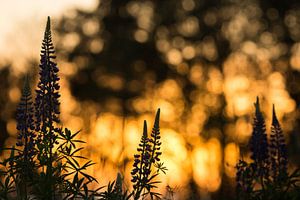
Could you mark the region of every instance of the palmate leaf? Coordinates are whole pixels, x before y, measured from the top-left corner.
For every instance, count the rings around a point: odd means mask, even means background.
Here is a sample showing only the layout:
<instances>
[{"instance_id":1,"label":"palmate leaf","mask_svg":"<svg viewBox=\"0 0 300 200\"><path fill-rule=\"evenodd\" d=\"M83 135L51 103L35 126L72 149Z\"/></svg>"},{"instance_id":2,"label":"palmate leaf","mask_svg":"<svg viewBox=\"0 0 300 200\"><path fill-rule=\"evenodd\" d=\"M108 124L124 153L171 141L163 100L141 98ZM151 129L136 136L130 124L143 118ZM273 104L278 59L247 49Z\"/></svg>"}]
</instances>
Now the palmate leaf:
<instances>
[{"instance_id":1,"label":"palmate leaf","mask_svg":"<svg viewBox=\"0 0 300 200\"><path fill-rule=\"evenodd\" d=\"M100 192L101 193L95 196L99 196L101 200L130 200L133 195L133 193L129 193L127 190L123 192L124 191L120 190L119 186L117 186L118 184L118 180L119 174L116 181L111 182L110 181L106 187L107 188L106 191ZM99 190L101 189L103 188L99 188Z\"/></svg>"},{"instance_id":2,"label":"palmate leaf","mask_svg":"<svg viewBox=\"0 0 300 200\"><path fill-rule=\"evenodd\" d=\"M157 173L161 172L160 171L164 173L165 175L166 173L167 170L169 170L165 167L163 162L159 163L155 163L154 165L157 169Z\"/></svg>"},{"instance_id":3,"label":"palmate leaf","mask_svg":"<svg viewBox=\"0 0 300 200\"><path fill-rule=\"evenodd\" d=\"M155 199L153 198L160 199L161 199L161 194L156 192L150 192L150 196L151 200Z\"/></svg>"},{"instance_id":4,"label":"palmate leaf","mask_svg":"<svg viewBox=\"0 0 300 200\"><path fill-rule=\"evenodd\" d=\"M70 156L74 157L75 155L75 154L84 149L84 147L80 147L82 148L79 148L75 150L71 153L70 152Z\"/></svg>"}]
</instances>

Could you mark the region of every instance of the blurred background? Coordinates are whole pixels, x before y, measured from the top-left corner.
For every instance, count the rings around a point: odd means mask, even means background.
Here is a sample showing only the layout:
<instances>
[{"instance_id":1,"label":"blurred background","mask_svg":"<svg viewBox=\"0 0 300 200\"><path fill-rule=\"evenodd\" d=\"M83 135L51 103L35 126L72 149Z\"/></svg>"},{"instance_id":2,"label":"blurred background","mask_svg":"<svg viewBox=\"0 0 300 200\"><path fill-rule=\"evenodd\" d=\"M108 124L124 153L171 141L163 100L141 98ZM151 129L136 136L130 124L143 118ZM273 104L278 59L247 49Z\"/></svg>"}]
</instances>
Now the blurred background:
<instances>
[{"instance_id":1,"label":"blurred background","mask_svg":"<svg viewBox=\"0 0 300 200\"><path fill-rule=\"evenodd\" d=\"M254 110L253 101L260 96L262 110L266 119L267 131L270 132L271 109L274 104L288 143L289 149L290 168L300 165L299 157L300 147L300 119L298 106L300 101L300 5L297 0L282 1L278 0L205 0L167 0L163 1L147 0L84 0L20 1L14 0L8 1L0 0L0 125L0 146L15 144L16 134L15 110L21 94L20 90L25 73L31 74L32 85L35 86L38 71L39 53L47 16L52 16L52 30L61 80L61 118L64 126L74 131L81 130L81 139L87 141L85 154L98 164L89 171L104 185L115 179L118 171L125 175L125 186L130 188L130 173L136 148L142 134L143 119L147 120L150 132L156 110L161 107L162 160L168 169L167 175L160 176L162 182L158 190L170 197L170 187L175 193L175 199L230 199L235 193L235 164L239 158L249 159L247 142L251 134Z\"/></svg>"}]
</instances>

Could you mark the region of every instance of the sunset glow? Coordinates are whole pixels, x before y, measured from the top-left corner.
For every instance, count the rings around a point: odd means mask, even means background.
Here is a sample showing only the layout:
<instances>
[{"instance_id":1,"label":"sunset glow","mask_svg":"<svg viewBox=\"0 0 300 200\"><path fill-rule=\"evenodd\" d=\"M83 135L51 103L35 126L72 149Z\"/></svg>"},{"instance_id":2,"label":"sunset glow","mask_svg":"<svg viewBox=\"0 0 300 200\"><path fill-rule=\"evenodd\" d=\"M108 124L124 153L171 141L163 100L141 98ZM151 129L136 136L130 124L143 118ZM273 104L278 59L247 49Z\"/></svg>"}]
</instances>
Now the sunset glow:
<instances>
[{"instance_id":1,"label":"sunset glow","mask_svg":"<svg viewBox=\"0 0 300 200\"><path fill-rule=\"evenodd\" d=\"M0 98L4 103L2 116L8 137L5 141L6 146L14 144L17 136L15 115L14 110L22 94L20 85L24 75L29 72L32 85L36 84L37 78L33 75L37 71L40 45L46 16L53 16L53 39L57 54L57 61L60 71L60 115L62 127L67 127L74 132L81 130L80 139L86 141L84 155L96 163L89 169L90 173L98 179L101 187L116 178L118 171L124 176L124 186L131 187L131 172L137 147L142 137L144 120L147 120L149 136L154 122L155 111L160 107L161 149L162 153L161 160L168 169L166 175L160 174L162 182L157 190L165 194L168 187L181 189L176 199L181 199L192 190L197 192L204 197L219 190L225 177L227 182L234 183L236 176L236 165L239 159L250 160L247 144L251 136L255 109L254 104L256 97L260 98L261 110L266 120L268 135L272 118L272 106L275 105L277 116L287 139L296 129L295 122L299 120L298 103L300 60L300 31L299 14L295 11L286 12L284 18L275 8L264 11L256 1L240 4L234 3L202 10L200 1L192 0L181 0L174 8L174 17L166 20L168 13L161 13L163 9L154 1L129 1L116 8L112 7L112 1L93 0L85 1L50 1L48 6L43 2L30 1L26 2L13 1L1 2L0 36L1 69L9 65L9 73L5 96ZM286 30L282 30L281 26L271 23L281 18ZM288 34L296 40L284 40L284 34ZM201 9L201 16L193 13L197 9ZM269 25L263 17L271 21Z\"/></svg>"}]
</instances>

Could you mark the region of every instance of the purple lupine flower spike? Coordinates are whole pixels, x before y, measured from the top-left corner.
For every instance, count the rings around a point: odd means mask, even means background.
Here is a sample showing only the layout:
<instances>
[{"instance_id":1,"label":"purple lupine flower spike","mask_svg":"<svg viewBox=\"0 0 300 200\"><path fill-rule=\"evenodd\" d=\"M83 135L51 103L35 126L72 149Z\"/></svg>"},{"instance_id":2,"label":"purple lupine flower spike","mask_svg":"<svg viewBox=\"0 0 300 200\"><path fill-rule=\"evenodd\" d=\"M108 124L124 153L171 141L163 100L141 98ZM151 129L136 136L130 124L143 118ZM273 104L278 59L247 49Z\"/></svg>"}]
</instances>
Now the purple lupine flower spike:
<instances>
[{"instance_id":1,"label":"purple lupine flower spike","mask_svg":"<svg viewBox=\"0 0 300 200\"><path fill-rule=\"evenodd\" d=\"M33 105L30 86L29 83L28 77L26 75L24 85L22 92L21 100L17 108L16 121L17 119L17 128L18 132L17 141L16 145L21 147L22 146L23 147L22 156L24 160L31 159L33 158L35 150L34 151L35 139L35 135L33 131L34 130L33 109Z\"/></svg>"},{"instance_id":2,"label":"purple lupine flower spike","mask_svg":"<svg viewBox=\"0 0 300 200\"><path fill-rule=\"evenodd\" d=\"M149 194L151 189L152 188L157 186L152 185L156 182L151 182L152 179L158 175L158 171L159 170L164 169L162 163L158 163L161 154L160 149L161 144L160 140L159 121L160 113L160 109L158 109L155 119L154 125L151 134L148 138L147 129L147 125L145 120L144 123L144 128L143 135L140 142L138 150L139 154L134 155L134 160L133 169L131 173L132 177L131 183L133 183L134 193L134 199L138 199L142 192L142 191L146 190ZM153 173L152 169L152 163L158 170L155 172Z\"/></svg>"},{"instance_id":3,"label":"purple lupine flower spike","mask_svg":"<svg viewBox=\"0 0 300 200\"><path fill-rule=\"evenodd\" d=\"M155 163L156 161L160 161L160 158L159 158L162 153L160 150L161 143L160 140L161 137L160 134L159 122L160 118L160 110L159 108L156 114L154 125L152 130L151 137L152 137L150 141L151 142L153 146L152 153L152 160L151 158L152 163Z\"/></svg>"},{"instance_id":4,"label":"purple lupine flower spike","mask_svg":"<svg viewBox=\"0 0 300 200\"><path fill-rule=\"evenodd\" d=\"M270 155L271 159L272 175L274 181L281 181L281 178L284 178L285 175L287 175L287 168L288 162L287 153L287 149L283 132L278 121L275 110L275 106L273 104L273 113L271 130L270 145Z\"/></svg>"},{"instance_id":5,"label":"purple lupine flower spike","mask_svg":"<svg viewBox=\"0 0 300 200\"><path fill-rule=\"evenodd\" d=\"M144 180L148 173L146 169L147 169L150 163L149 161L150 155L149 151L151 148L150 144L149 146L149 141L147 131L147 125L146 121L144 121L143 134L139 145L139 149L138 147L137 150L139 153L134 155L134 160L133 169L131 173L133 186L135 189L141 188L143 183L146 180Z\"/></svg>"},{"instance_id":6,"label":"purple lupine flower spike","mask_svg":"<svg viewBox=\"0 0 300 200\"><path fill-rule=\"evenodd\" d=\"M252 135L249 142L251 154L251 157L254 162L252 166L256 169L253 169L258 172L257 176L267 176L268 171L267 169L269 161L268 143L265 124L265 121L259 107L259 100L258 96L255 105L255 115L254 119Z\"/></svg>"},{"instance_id":7,"label":"purple lupine flower spike","mask_svg":"<svg viewBox=\"0 0 300 200\"><path fill-rule=\"evenodd\" d=\"M39 80L36 92L35 107L36 126L35 130L43 133L39 135L39 140L43 140L50 143L50 149L54 142L54 134L59 130L55 127L55 123L60 123L59 114L60 114L59 107L60 104L59 99L60 96L59 91L60 87L58 81L59 81L58 72L59 70L56 63L52 60L56 58L54 48L52 41L50 26L50 18L48 17L47 23L43 40L42 45L40 64Z\"/></svg>"}]
</instances>

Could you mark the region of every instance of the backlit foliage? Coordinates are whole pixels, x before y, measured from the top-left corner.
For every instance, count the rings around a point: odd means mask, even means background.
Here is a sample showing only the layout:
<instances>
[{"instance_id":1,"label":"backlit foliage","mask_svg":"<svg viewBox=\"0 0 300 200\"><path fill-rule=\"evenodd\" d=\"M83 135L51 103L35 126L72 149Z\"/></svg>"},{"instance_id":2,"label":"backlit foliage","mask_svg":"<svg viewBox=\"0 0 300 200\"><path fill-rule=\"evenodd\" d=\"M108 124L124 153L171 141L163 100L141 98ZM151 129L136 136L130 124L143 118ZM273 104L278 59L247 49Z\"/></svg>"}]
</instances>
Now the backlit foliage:
<instances>
[{"instance_id":1,"label":"backlit foliage","mask_svg":"<svg viewBox=\"0 0 300 200\"><path fill-rule=\"evenodd\" d=\"M75 130L83 129L79 138L87 142L88 147L81 153L100 164L89 167L88 172L103 183L113 180L120 171L124 176L123 184L131 186L131 173L134 162L133 154L141 138L142 125L145 119L152 124L152 115L159 106L162 110L161 117L162 158L170 171L159 186L158 191L166 192L166 186L179 187L180 191L175 196L180 199L201 198L233 197L234 193L235 166L240 154L244 155L245 161L249 162L249 157L245 150L252 133L251 128L252 121L249 116L252 111L252 102L258 94L261 98L261 112L265 117L265 122L268 130L272 120L270 109L273 103L276 105L276 116L286 137L290 169L299 164L299 115L297 109L300 101L299 72L299 37L299 4L297 0L281 1L276 3L272 0L257 1L217 0L204 1L198 0L139 1L135 0L124 1L92 0L96 6L90 10L79 9L61 12L53 30L59 62L61 104L60 109L60 119L65 127ZM5 140L6 146L12 145L17 137L16 122L14 117L15 105L22 95L19 78L32 65L16 65L1 69L0 79L2 87L0 91L1 113L0 117L1 143ZM11 54L11 62L27 58L16 53L23 50L39 57L34 45L26 45L29 40L38 45L36 40L40 34L31 34L34 30L39 31L33 23L40 20L36 17L31 21L16 24L17 30L6 45L1 45L5 50L1 55L7 54L9 48L16 49ZM13 45L19 41L20 46Z\"/></svg>"},{"instance_id":2,"label":"backlit foliage","mask_svg":"<svg viewBox=\"0 0 300 200\"><path fill-rule=\"evenodd\" d=\"M138 151L141 152L141 158L135 155L136 161L133 167L132 174L133 189L128 188L124 188L122 177L119 172L116 181L109 182L107 186L101 187L95 189L90 186L99 182L95 178L87 173L87 170L96 164L82 155L83 146L84 141L77 139L80 131L73 133L67 128L62 128L60 124L59 98L60 96L59 91L60 87L58 74L59 70L56 64L53 60L55 58L50 26L50 16L48 18L42 45L39 78L36 93L35 103L32 100L31 90L28 77L25 80L20 103L17 109L17 127L18 135L16 145L3 150L11 154L0 163L1 168L0 172L0 199L10 199L31 200L35 199L48 200L84 199L87 200L97 199L110 200L126 200L132 198L136 200L149 196L152 199L159 199L161 194L155 191L159 182L157 178L160 171L165 173L166 169L160 161L161 151L161 140L159 124L160 109L158 109L151 135L148 137L147 132L146 121L141 143Z\"/></svg>"},{"instance_id":3,"label":"backlit foliage","mask_svg":"<svg viewBox=\"0 0 300 200\"><path fill-rule=\"evenodd\" d=\"M251 133L251 122L249 118L252 101L257 95L264 97L261 113L265 113L265 109L274 102L277 106L278 119L283 121L283 129L289 134L294 128L296 100L290 89L295 73L289 66L290 55L289 50L296 41L289 43L291 37L285 28L285 17L289 14L288 21L293 21L296 12L283 12L279 10L297 10L286 5L282 7L268 2L264 3L252 0L241 3L237 1L201 1L197 0L145 1L105 1L99 1L94 11L74 10L73 15L65 14L57 27L61 56L67 69L65 74L70 83L71 99L76 103L76 113L71 109L65 109L66 116L83 117L82 123L92 134L86 135L93 150L102 158L100 166L95 169L95 175L100 177L109 172L111 180L121 168L125 168L125 173L130 174L134 159L131 154L140 139L138 130L142 129L141 125L158 106L162 109L161 120L163 127L162 136L170 139L164 149L165 163L179 174L178 176L167 175L167 181L162 184L161 191L169 184L173 187L180 186L185 189L178 197L183 199L187 196L186 191L206 197L211 196L210 192L227 191L221 183L235 177L235 166L241 147L247 143ZM92 88L100 92L88 92L87 88ZM176 149L169 148L170 144L176 144ZM266 117L267 124L271 117L268 113ZM71 120L66 120L72 125L77 125ZM234 146L233 151L223 151ZM96 148L104 144L107 148ZM130 185L130 179L124 180ZM94 108L86 109L87 105ZM109 146L114 150L108 151Z\"/></svg>"},{"instance_id":4,"label":"backlit foliage","mask_svg":"<svg viewBox=\"0 0 300 200\"><path fill-rule=\"evenodd\" d=\"M271 199L269 200L278 199L297 199L299 196L299 187L300 177L299 168L291 173L288 170L288 162L286 145L283 133L275 113L275 107L273 106L271 133L268 145L268 143L264 119L259 107L259 100L258 97L255 106L255 113L252 136L249 142L251 155L251 162L249 163L240 159L236 166L237 171L236 174L236 190L238 199Z\"/></svg>"}]
</instances>

